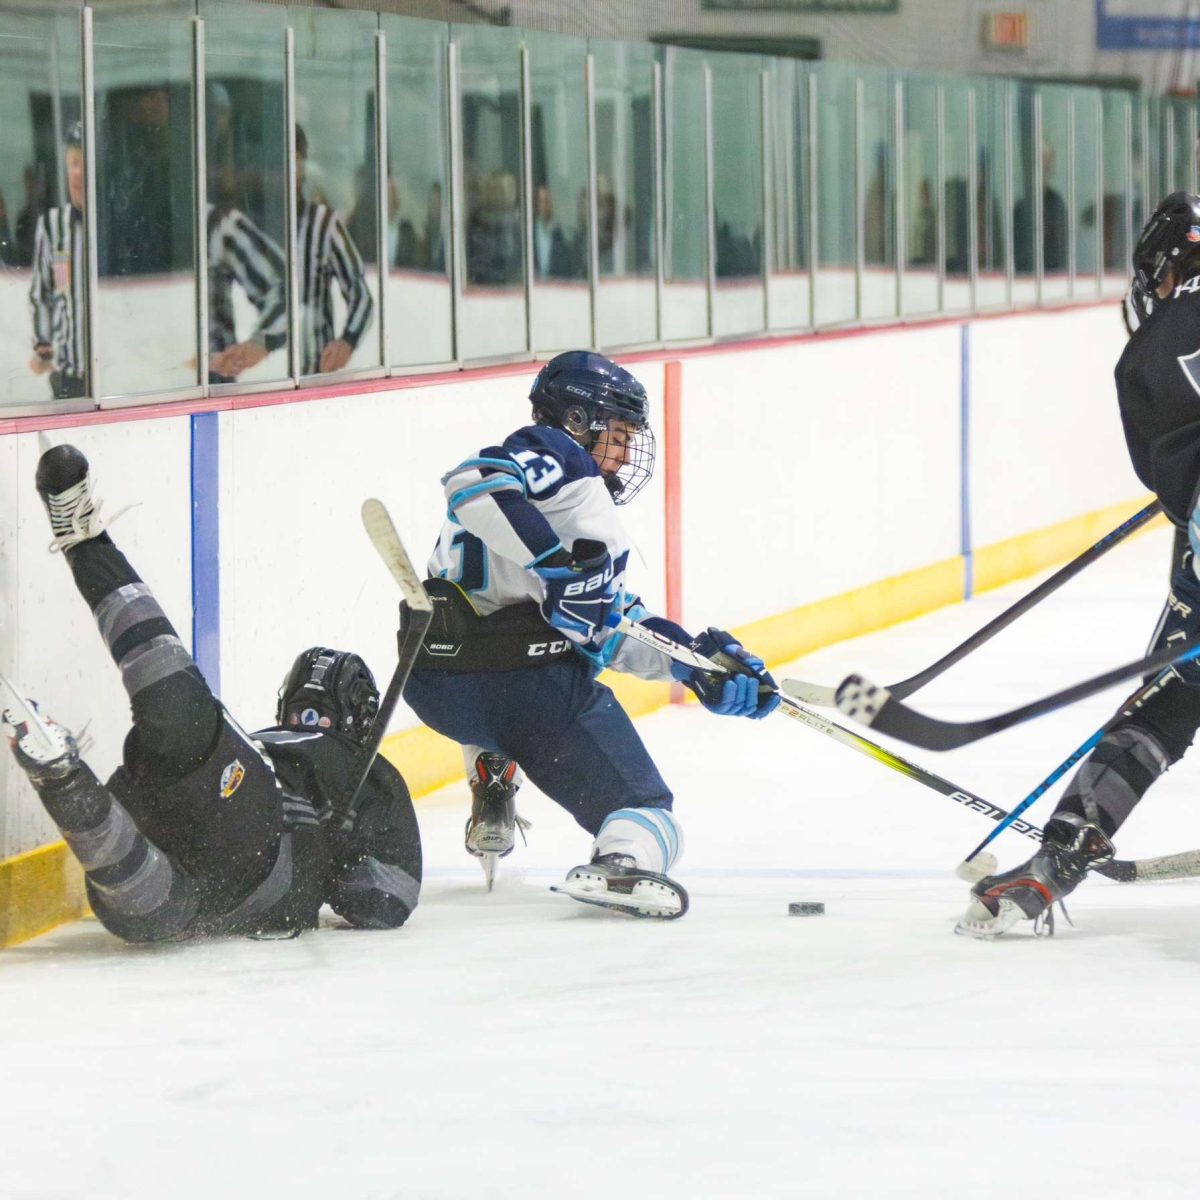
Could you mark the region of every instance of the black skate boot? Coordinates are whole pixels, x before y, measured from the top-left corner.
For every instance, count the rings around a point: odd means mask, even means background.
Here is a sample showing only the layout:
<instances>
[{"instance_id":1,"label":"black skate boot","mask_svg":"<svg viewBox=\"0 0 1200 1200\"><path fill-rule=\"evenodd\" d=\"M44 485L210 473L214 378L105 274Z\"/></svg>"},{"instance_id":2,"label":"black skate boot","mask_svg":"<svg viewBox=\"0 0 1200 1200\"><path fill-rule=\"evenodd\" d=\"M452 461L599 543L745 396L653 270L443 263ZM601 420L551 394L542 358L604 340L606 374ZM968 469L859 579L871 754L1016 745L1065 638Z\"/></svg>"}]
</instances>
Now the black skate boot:
<instances>
[{"instance_id":1,"label":"black skate boot","mask_svg":"<svg viewBox=\"0 0 1200 1200\"><path fill-rule=\"evenodd\" d=\"M1069 894L1084 878L1091 867L1111 860L1115 852L1112 843L1098 826L1073 813L1057 813L1047 822L1042 848L1026 863L1009 871L986 877L974 885L966 913L956 926L955 932L986 940L995 938L1022 920L1036 920L1049 913L1053 904Z\"/></svg>"},{"instance_id":2,"label":"black skate boot","mask_svg":"<svg viewBox=\"0 0 1200 1200\"><path fill-rule=\"evenodd\" d=\"M687 892L682 886L665 875L639 869L633 857L619 853L596 856L589 864L572 868L562 885L552 885L551 890L583 902L636 916L663 919L677 919L687 912L689 904Z\"/></svg>"},{"instance_id":3,"label":"black skate boot","mask_svg":"<svg viewBox=\"0 0 1200 1200\"><path fill-rule=\"evenodd\" d=\"M93 497L87 458L71 445L60 445L45 451L39 461L36 474L36 488L47 510L54 539L50 547L52 552L65 551L100 534L105 527L100 517L100 503Z\"/></svg>"},{"instance_id":4,"label":"black skate boot","mask_svg":"<svg viewBox=\"0 0 1200 1200\"><path fill-rule=\"evenodd\" d=\"M517 815L515 807L515 797L520 785L517 762L503 755L485 752L477 756L470 781L472 796L472 810L465 829L465 847L470 854L480 859L488 891L493 889L498 860L510 854L514 848L516 831L520 830L523 842L531 823Z\"/></svg>"}]
</instances>

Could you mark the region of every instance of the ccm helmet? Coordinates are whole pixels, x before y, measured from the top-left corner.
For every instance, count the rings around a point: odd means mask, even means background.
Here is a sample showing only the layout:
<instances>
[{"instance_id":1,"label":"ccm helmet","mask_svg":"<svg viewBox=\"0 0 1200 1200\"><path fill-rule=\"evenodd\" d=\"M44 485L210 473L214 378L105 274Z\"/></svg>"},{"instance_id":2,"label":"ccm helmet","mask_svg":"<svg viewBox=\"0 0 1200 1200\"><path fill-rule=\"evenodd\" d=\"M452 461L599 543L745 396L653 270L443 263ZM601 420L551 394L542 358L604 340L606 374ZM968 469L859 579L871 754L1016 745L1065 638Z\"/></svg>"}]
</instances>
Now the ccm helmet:
<instances>
[{"instance_id":1,"label":"ccm helmet","mask_svg":"<svg viewBox=\"0 0 1200 1200\"><path fill-rule=\"evenodd\" d=\"M579 350L562 353L546 364L536 377L529 396L536 422L559 427L590 451L612 421L624 422L632 427L623 465L605 479L616 504L627 503L652 477L655 459L655 440L649 425L649 403L643 385L630 373L605 356L588 351Z\"/></svg>"},{"instance_id":2,"label":"ccm helmet","mask_svg":"<svg viewBox=\"0 0 1200 1200\"><path fill-rule=\"evenodd\" d=\"M364 741L373 724L379 708L380 695L371 671L357 654L320 647L313 647L301 653L294 662L279 691L276 718L277 724L289 728L305 728L336 731L360 742Z\"/></svg>"},{"instance_id":3,"label":"ccm helmet","mask_svg":"<svg viewBox=\"0 0 1200 1200\"><path fill-rule=\"evenodd\" d=\"M1175 191L1161 201L1142 231L1134 250L1133 267L1136 286L1147 296L1153 297L1171 269L1179 267L1200 249L1200 195Z\"/></svg>"}]
</instances>

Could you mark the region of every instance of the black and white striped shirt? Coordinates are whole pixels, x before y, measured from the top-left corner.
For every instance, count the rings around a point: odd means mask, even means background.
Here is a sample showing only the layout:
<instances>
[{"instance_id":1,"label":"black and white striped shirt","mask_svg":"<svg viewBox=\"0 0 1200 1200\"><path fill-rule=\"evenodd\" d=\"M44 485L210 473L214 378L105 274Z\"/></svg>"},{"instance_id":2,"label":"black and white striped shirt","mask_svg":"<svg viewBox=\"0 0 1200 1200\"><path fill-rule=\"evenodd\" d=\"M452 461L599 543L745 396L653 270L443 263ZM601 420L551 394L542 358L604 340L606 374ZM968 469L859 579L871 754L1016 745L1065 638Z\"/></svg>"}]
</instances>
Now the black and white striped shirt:
<instances>
[{"instance_id":1,"label":"black and white striped shirt","mask_svg":"<svg viewBox=\"0 0 1200 1200\"><path fill-rule=\"evenodd\" d=\"M48 209L38 220L35 236L32 277L29 295L32 312L34 346L52 346L54 367L62 373L83 378L87 372L85 294L86 278L82 213L71 204Z\"/></svg>"},{"instance_id":2,"label":"black and white striped shirt","mask_svg":"<svg viewBox=\"0 0 1200 1200\"><path fill-rule=\"evenodd\" d=\"M302 202L297 221L297 236L301 317L301 372L306 375L318 372L322 350L331 342L340 338L355 348L370 323L373 304L364 275L362 259L340 218L327 205ZM345 329L339 334L335 333L332 288L335 277L347 306Z\"/></svg>"},{"instance_id":3,"label":"black and white striped shirt","mask_svg":"<svg viewBox=\"0 0 1200 1200\"><path fill-rule=\"evenodd\" d=\"M209 205L207 215L209 290L209 348L211 353L217 353L243 340L258 340L270 351L286 345L288 332L286 274L285 258L280 247L242 213L235 209L222 209ZM257 326L249 338L237 338L231 288L234 282L240 284L258 314Z\"/></svg>"}]
</instances>

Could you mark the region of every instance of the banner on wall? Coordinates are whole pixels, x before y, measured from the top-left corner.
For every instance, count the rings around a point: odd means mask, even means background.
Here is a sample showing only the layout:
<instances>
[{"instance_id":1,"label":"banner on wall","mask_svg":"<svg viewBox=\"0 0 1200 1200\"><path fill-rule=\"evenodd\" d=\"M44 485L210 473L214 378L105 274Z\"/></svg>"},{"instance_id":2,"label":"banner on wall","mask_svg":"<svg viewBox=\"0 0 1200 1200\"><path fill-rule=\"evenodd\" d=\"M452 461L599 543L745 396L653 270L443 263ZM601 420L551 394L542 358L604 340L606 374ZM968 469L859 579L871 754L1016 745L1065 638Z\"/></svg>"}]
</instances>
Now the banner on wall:
<instances>
[{"instance_id":1,"label":"banner on wall","mask_svg":"<svg viewBox=\"0 0 1200 1200\"><path fill-rule=\"evenodd\" d=\"M1100 50L1127 50L1134 49L1153 50L1200 48L1200 18L1195 5L1188 0L1097 0L1097 45Z\"/></svg>"}]
</instances>

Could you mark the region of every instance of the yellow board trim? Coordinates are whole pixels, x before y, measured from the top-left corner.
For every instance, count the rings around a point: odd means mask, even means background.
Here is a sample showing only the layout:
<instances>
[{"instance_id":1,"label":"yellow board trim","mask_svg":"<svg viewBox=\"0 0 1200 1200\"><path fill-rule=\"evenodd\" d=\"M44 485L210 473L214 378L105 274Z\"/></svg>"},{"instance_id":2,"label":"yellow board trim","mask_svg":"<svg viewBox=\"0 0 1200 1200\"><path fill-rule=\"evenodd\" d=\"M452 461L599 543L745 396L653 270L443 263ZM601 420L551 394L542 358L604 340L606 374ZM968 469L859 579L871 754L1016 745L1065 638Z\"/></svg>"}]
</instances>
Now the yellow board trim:
<instances>
[{"instance_id":1,"label":"yellow board trim","mask_svg":"<svg viewBox=\"0 0 1200 1200\"><path fill-rule=\"evenodd\" d=\"M961 600L964 594L965 560L955 557L736 628L733 632L770 664L784 663L831 644L896 624ZM80 871L62 841L0 862L0 948L28 940L88 911ZM1077 555L1146 504L1148 496L1105 508L976 550L972 556L975 591L998 587ZM426 727L391 734L380 750L404 775L414 797L423 797L465 776L460 747ZM634 718L655 711L669 702L669 687L607 672L602 678Z\"/></svg>"},{"instance_id":2,"label":"yellow board trim","mask_svg":"<svg viewBox=\"0 0 1200 1200\"><path fill-rule=\"evenodd\" d=\"M63 923L80 917L88 911L82 871L63 841L39 847L0 862L0 948L16 945L40 935Z\"/></svg>"}]
</instances>

